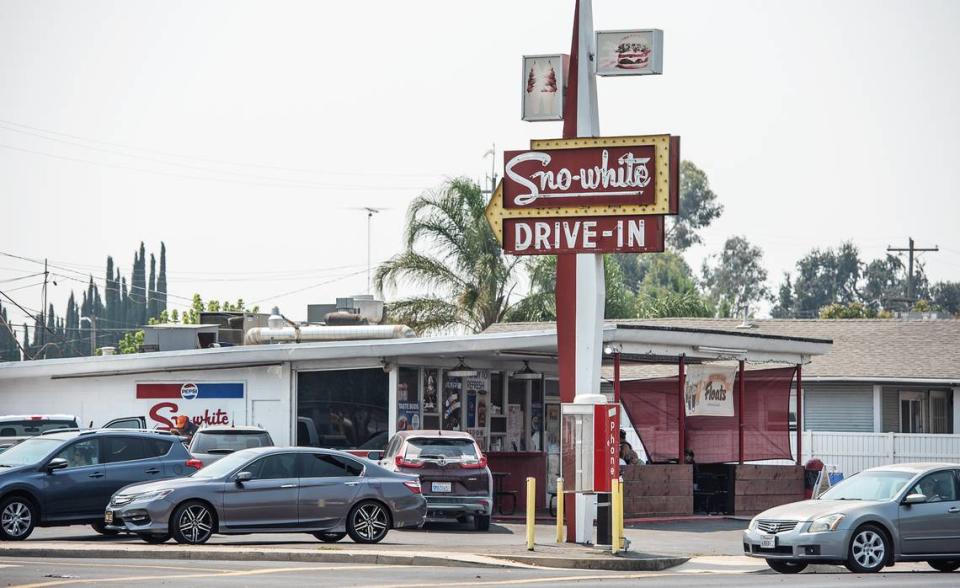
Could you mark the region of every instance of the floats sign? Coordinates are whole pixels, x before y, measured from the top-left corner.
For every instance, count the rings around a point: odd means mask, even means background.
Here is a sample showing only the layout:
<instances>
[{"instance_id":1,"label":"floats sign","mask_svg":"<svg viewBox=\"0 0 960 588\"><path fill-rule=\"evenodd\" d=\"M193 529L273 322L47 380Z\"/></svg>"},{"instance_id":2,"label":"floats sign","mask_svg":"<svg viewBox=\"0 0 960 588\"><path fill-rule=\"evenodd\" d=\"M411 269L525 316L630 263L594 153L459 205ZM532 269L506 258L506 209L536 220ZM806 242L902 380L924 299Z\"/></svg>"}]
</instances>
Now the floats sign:
<instances>
[{"instance_id":1,"label":"floats sign","mask_svg":"<svg viewBox=\"0 0 960 588\"><path fill-rule=\"evenodd\" d=\"M187 382L163 383L136 383L136 398L139 405L144 406L149 422L161 428L172 428L174 416L186 415L197 426L243 424L246 420L245 384L241 382Z\"/></svg>"}]
</instances>

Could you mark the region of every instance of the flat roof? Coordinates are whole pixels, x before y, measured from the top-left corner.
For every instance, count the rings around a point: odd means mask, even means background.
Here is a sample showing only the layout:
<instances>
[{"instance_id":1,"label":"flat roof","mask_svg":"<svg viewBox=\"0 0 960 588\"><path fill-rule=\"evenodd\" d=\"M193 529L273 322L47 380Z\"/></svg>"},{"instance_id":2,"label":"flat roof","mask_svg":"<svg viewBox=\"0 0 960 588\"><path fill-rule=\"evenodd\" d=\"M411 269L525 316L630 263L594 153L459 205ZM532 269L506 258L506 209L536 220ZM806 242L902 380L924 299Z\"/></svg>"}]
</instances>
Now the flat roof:
<instances>
[{"instance_id":1,"label":"flat roof","mask_svg":"<svg viewBox=\"0 0 960 588\"><path fill-rule=\"evenodd\" d=\"M495 360L514 361L518 359L556 358L557 339L554 325L544 324L539 329L527 328L455 336L256 345L90 357L83 357L0 363L0 380L33 377L90 377L166 371L266 366L290 362L325 360L390 359L421 357L454 358L461 357L487 357ZM651 358L675 358L682 354L694 359L719 359L732 354L750 361L791 364L808 362L812 356L830 352L829 340L735 333L719 330L691 328L670 328L616 324L605 326L603 334L603 343L619 345L625 353Z\"/></svg>"}]
</instances>

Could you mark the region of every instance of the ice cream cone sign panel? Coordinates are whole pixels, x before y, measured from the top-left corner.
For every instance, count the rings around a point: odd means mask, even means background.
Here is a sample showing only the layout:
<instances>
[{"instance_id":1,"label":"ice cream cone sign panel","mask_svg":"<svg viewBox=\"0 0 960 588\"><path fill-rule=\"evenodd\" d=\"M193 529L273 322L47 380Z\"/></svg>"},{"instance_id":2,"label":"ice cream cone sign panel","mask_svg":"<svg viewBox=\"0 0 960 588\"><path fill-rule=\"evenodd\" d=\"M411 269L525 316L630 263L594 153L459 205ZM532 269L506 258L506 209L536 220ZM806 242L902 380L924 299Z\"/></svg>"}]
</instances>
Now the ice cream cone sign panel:
<instances>
[{"instance_id":1,"label":"ice cream cone sign panel","mask_svg":"<svg viewBox=\"0 0 960 588\"><path fill-rule=\"evenodd\" d=\"M526 121L556 121L563 120L564 90L569 59L567 55L561 54L524 56L523 61L521 118Z\"/></svg>"}]
</instances>

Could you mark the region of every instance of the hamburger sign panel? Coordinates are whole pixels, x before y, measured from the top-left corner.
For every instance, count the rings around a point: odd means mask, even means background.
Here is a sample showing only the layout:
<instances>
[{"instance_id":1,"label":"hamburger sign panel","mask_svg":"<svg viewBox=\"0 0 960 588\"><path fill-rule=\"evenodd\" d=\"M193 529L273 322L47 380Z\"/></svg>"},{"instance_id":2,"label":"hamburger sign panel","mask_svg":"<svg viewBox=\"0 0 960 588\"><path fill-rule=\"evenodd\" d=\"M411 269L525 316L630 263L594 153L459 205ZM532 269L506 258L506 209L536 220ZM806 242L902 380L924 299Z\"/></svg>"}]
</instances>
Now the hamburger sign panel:
<instances>
[{"instance_id":1,"label":"hamburger sign panel","mask_svg":"<svg viewBox=\"0 0 960 588\"><path fill-rule=\"evenodd\" d=\"M631 30L597 31L596 36L597 59L596 74L602 76L643 75L662 74L663 44L663 31L658 29L646 29L644 30Z\"/></svg>"}]
</instances>

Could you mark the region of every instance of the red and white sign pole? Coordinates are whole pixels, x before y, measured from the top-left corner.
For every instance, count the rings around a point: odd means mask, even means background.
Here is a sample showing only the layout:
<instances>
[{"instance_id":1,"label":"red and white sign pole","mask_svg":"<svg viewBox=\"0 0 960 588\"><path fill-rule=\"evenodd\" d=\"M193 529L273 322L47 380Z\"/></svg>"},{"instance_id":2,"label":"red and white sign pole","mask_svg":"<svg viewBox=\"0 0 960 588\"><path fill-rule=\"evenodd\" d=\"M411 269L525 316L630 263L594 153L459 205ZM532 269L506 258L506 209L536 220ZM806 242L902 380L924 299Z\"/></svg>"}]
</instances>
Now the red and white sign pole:
<instances>
[{"instance_id":1,"label":"red and white sign pole","mask_svg":"<svg viewBox=\"0 0 960 588\"><path fill-rule=\"evenodd\" d=\"M556 298L559 376L561 402L572 402L580 404L600 404L606 401L600 391L603 318L605 307L605 282L602 254L559 254L557 262ZM576 5L564 115L563 138L599 137L596 79L591 68L591 55L595 54L591 0L577 0ZM567 516L567 542L585 542L591 540L596 507L595 496L569 494L564 497Z\"/></svg>"}]
</instances>

